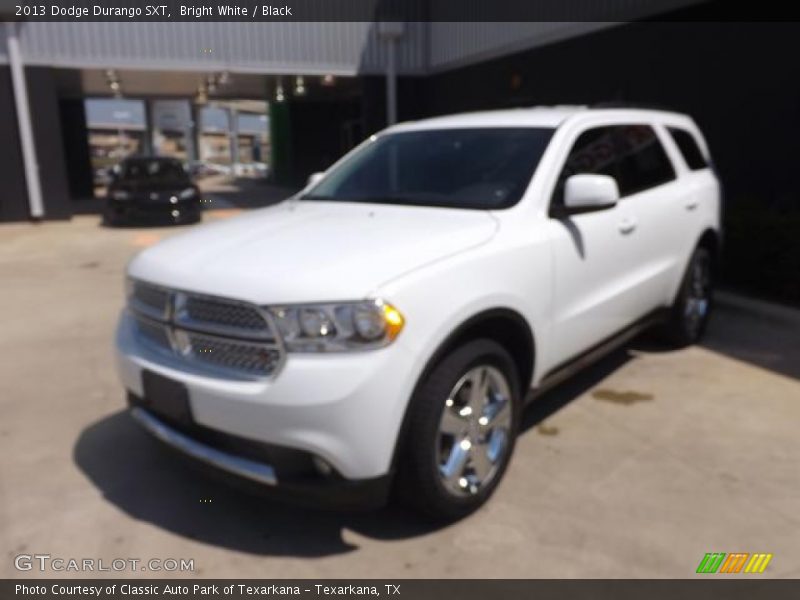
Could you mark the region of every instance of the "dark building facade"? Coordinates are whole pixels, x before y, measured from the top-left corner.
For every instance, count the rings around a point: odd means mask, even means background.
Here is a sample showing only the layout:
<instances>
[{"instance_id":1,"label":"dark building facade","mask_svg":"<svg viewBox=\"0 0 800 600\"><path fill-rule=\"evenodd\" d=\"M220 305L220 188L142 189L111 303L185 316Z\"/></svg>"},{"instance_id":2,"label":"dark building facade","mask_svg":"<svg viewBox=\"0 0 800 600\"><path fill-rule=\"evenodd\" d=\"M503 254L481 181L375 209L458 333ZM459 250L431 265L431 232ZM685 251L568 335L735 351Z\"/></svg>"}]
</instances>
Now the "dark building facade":
<instances>
[{"instance_id":1,"label":"dark building facade","mask_svg":"<svg viewBox=\"0 0 800 600\"><path fill-rule=\"evenodd\" d=\"M800 194L792 176L800 149L800 81L793 74L794 57L800 55L800 23L691 23L692 16L704 17L700 9L682 10L680 21L642 21L600 27L594 24L554 36L552 24L509 24L484 30L474 24L407 24L398 55L396 95L397 118L403 120L466 111L545 104L589 104L615 102L659 106L689 113L704 131L725 190L728 241L726 275L730 282L761 290L761 278L777 281L787 274L800 272ZM349 28L346 33L356 39L340 59L339 85L327 89L319 85L303 97L287 96L281 103L274 103L275 88L289 81L270 74L258 80L237 75L246 84L239 93L271 101L272 156L267 159L276 182L300 186L311 172L326 168L346 149L386 125L388 110L385 43L371 24L326 24ZM90 93L84 73L68 64L26 64L25 73L46 218L68 218L75 208L71 199L88 193L91 185L82 98ZM0 201L0 220L24 220L31 215L9 66L0 62L0 135L4 141L0 175L4 183ZM317 48L319 55L300 60L305 37L297 34L297 54L274 58L311 79L323 76L319 63L338 46ZM773 296L800 301L800 283L768 286ZM258 54L226 60L259 61ZM33 53L45 42L28 41ZM509 46L503 32L518 39ZM158 85L148 93L165 95Z\"/></svg>"}]
</instances>

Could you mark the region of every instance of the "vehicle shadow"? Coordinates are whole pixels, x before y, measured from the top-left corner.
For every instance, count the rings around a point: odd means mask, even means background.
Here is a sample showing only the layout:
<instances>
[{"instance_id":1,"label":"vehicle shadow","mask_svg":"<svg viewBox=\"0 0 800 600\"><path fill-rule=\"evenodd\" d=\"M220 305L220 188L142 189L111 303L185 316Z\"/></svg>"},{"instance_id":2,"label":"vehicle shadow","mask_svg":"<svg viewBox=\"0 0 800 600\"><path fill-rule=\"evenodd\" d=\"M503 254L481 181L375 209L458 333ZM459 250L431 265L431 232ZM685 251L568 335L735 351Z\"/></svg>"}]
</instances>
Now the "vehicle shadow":
<instances>
[{"instance_id":1,"label":"vehicle shadow","mask_svg":"<svg viewBox=\"0 0 800 600\"><path fill-rule=\"evenodd\" d=\"M426 520L411 512L393 505L377 511L339 512L299 507L263 497L247 490L221 483L209 475L192 468L190 463L162 446L139 427L125 411L119 411L92 424L82 431L73 449L73 458L77 466L110 502L133 518L148 522L179 535L209 544L258 555L316 557L345 553L358 548L342 538L344 528L371 538L386 540L402 539L425 534L443 526Z\"/></svg>"},{"instance_id":2,"label":"vehicle shadow","mask_svg":"<svg viewBox=\"0 0 800 600\"><path fill-rule=\"evenodd\" d=\"M759 367L777 374L800 380L800 330L800 310L786 307L777 312L761 311L754 308L744 308L727 302L717 301L706 331L698 346L733 359ZM643 333L628 344L627 349L652 354L676 351L676 347L661 339L655 331ZM603 368L600 362L593 368ZM570 381L563 385L569 387Z\"/></svg>"},{"instance_id":3,"label":"vehicle shadow","mask_svg":"<svg viewBox=\"0 0 800 600\"><path fill-rule=\"evenodd\" d=\"M707 333L701 343L703 347L731 358L751 364L800 381L800 311L786 310L786 316L744 309L730 304L717 303L715 311L710 321Z\"/></svg>"},{"instance_id":4,"label":"vehicle shadow","mask_svg":"<svg viewBox=\"0 0 800 600\"><path fill-rule=\"evenodd\" d=\"M632 350L644 348L651 343L645 336L639 336L628 344L612 352L555 387L537 396L527 398L530 402L522 416L520 427L521 435L535 427L576 399L580 397L633 359Z\"/></svg>"}]
</instances>

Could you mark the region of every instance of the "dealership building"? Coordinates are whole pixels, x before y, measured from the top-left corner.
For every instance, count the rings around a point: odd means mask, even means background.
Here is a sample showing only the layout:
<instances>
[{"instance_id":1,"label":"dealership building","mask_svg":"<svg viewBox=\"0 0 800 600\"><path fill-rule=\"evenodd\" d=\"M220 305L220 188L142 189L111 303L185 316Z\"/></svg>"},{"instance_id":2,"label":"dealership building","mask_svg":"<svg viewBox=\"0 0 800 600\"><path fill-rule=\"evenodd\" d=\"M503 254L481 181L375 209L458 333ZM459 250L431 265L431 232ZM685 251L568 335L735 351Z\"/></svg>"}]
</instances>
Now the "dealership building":
<instances>
[{"instance_id":1,"label":"dealership building","mask_svg":"<svg viewBox=\"0 0 800 600\"><path fill-rule=\"evenodd\" d=\"M269 166L270 177L278 184L297 186L368 135L396 121L462 111L550 104L638 103L671 107L691 114L705 132L729 195L758 194L775 204L797 195L790 177L797 159L800 127L800 84L789 67L800 48L800 28L795 24L726 24L690 22L703 3L684 0L658 0L645 4L621 0L585 1L597 15L600 8L613 18L591 22L211 22L5 22L0 29L0 139L4 140L0 169L0 221L70 218L94 193L91 138L94 134L97 146L132 147L138 153L160 154L174 147L186 161L203 160L202 149L230 140L232 160L238 160L240 144ZM247 103L264 109L243 109L266 125L264 141L257 130L238 132L239 116L230 117L228 129L215 131L202 124L202 111L211 106L233 114ZM92 122L86 103L105 99L137 103L138 121Z\"/></svg>"}]
</instances>

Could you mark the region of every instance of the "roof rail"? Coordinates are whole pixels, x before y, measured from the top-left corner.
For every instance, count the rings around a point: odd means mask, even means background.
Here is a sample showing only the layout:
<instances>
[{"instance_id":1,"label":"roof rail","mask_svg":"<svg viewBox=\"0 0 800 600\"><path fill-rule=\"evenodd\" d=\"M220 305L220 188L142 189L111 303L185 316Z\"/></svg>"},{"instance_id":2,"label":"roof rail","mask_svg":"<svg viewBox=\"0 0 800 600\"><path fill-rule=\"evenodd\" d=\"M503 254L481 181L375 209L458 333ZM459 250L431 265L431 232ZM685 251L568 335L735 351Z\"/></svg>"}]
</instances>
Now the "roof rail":
<instances>
[{"instance_id":1,"label":"roof rail","mask_svg":"<svg viewBox=\"0 0 800 600\"><path fill-rule=\"evenodd\" d=\"M633 109L656 110L673 112L677 112L673 108L655 103L641 103L625 101L604 101L589 105L589 109L613 109L617 108L624 109Z\"/></svg>"}]
</instances>

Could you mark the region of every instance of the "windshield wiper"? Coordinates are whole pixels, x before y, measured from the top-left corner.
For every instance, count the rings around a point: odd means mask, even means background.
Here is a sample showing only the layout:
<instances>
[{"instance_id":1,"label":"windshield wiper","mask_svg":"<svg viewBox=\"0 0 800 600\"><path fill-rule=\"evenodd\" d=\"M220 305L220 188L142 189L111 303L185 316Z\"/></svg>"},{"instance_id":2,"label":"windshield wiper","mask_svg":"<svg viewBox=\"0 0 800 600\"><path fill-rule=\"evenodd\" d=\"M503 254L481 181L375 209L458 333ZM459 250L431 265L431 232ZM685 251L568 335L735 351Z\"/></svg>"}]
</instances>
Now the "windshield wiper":
<instances>
[{"instance_id":1,"label":"windshield wiper","mask_svg":"<svg viewBox=\"0 0 800 600\"><path fill-rule=\"evenodd\" d=\"M430 196L426 197L402 196L354 196L350 197L338 196L306 195L299 198L301 200L317 200L322 201L383 204L401 206L431 207L452 208L481 209L491 208L483 205L477 206L473 206L463 203L455 203L445 198L434 197Z\"/></svg>"},{"instance_id":2,"label":"windshield wiper","mask_svg":"<svg viewBox=\"0 0 800 600\"><path fill-rule=\"evenodd\" d=\"M303 195L300 199L307 200L325 200L345 202L368 203L380 203L403 204L417 204L419 201L412 198L401 196L352 196L350 197L344 196Z\"/></svg>"}]
</instances>

